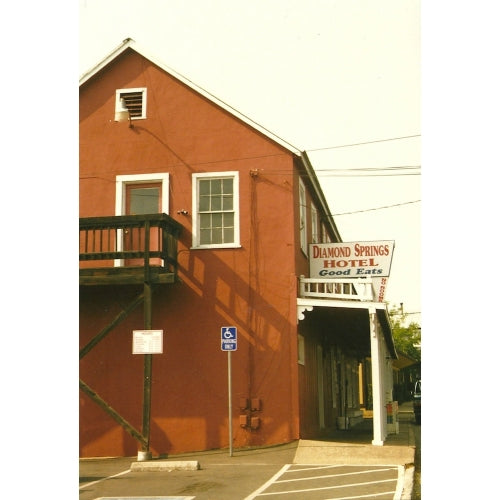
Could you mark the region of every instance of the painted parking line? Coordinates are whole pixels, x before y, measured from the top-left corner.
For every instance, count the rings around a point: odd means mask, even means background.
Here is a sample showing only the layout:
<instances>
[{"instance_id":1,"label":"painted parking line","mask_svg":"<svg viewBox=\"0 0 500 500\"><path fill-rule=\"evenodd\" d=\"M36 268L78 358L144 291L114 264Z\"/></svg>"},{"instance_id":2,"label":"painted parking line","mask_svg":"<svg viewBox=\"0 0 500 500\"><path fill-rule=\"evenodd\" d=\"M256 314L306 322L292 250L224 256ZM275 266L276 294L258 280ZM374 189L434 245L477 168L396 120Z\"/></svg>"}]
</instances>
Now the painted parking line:
<instances>
[{"instance_id":1,"label":"painted parking line","mask_svg":"<svg viewBox=\"0 0 500 500\"><path fill-rule=\"evenodd\" d=\"M133 496L129 496L125 497L119 496L121 497L99 497L94 500L193 500L196 498L192 496L187 497L185 496L139 496L141 497Z\"/></svg>"},{"instance_id":2,"label":"painted parking line","mask_svg":"<svg viewBox=\"0 0 500 500\"><path fill-rule=\"evenodd\" d=\"M84 485L79 486L79 489L83 489L90 486L97 484L106 480L109 479L124 475L132 471L130 470L132 469L128 469L122 472L106 477L99 480L83 484Z\"/></svg>"},{"instance_id":3,"label":"painted parking line","mask_svg":"<svg viewBox=\"0 0 500 500\"><path fill-rule=\"evenodd\" d=\"M383 497L396 499L400 498L401 470L396 466L363 467L361 471L359 466L331 465L312 466L293 464L287 464L268 481L244 500L252 500L258 498L299 494L310 494L321 491L325 492L334 490L343 496L335 496L335 500L350 500ZM347 496L341 491L347 488L351 489ZM355 494L356 488L360 493Z\"/></svg>"},{"instance_id":4,"label":"painted parking line","mask_svg":"<svg viewBox=\"0 0 500 500\"><path fill-rule=\"evenodd\" d=\"M99 497L94 500L193 500L196 498L192 496L187 497L185 496L139 496L141 497L133 496L129 496L125 497L119 496L121 497Z\"/></svg>"}]
</instances>

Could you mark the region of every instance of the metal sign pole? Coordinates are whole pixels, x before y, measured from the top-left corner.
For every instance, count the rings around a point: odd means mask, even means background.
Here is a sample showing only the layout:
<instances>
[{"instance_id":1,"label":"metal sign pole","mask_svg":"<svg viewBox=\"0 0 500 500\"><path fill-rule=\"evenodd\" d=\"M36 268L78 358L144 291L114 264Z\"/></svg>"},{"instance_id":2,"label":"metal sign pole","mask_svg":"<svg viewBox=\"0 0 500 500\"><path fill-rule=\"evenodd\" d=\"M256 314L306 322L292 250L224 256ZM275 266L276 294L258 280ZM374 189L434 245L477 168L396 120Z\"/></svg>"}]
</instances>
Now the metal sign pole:
<instances>
[{"instance_id":1,"label":"metal sign pole","mask_svg":"<svg viewBox=\"0 0 500 500\"><path fill-rule=\"evenodd\" d=\"M228 417L229 439L229 453L232 458L233 455L233 450L232 407L232 384L231 361L231 351L237 350L237 329L235 326L221 327L221 351L227 351L228 355Z\"/></svg>"},{"instance_id":2,"label":"metal sign pole","mask_svg":"<svg viewBox=\"0 0 500 500\"><path fill-rule=\"evenodd\" d=\"M232 385L231 362L231 352L229 349L228 354L228 400L229 434L229 456L233 457L233 450L232 427Z\"/></svg>"}]
</instances>

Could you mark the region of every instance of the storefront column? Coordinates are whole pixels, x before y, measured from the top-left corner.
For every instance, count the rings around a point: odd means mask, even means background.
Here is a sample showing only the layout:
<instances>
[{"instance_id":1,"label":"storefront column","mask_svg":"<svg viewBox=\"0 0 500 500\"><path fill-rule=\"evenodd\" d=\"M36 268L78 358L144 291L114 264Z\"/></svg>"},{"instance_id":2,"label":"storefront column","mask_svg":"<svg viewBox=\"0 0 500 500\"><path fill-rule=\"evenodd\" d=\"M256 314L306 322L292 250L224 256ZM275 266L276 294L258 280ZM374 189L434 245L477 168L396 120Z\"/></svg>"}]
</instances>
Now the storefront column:
<instances>
[{"instance_id":1,"label":"storefront column","mask_svg":"<svg viewBox=\"0 0 500 500\"><path fill-rule=\"evenodd\" d=\"M369 313L371 348L372 381L373 403L373 438L372 445L383 446L386 435L386 419L384 402L385 362L384 356L382 356L377 324L376 312L374 308L370 308Z\"/></svg>"}]
</instances>

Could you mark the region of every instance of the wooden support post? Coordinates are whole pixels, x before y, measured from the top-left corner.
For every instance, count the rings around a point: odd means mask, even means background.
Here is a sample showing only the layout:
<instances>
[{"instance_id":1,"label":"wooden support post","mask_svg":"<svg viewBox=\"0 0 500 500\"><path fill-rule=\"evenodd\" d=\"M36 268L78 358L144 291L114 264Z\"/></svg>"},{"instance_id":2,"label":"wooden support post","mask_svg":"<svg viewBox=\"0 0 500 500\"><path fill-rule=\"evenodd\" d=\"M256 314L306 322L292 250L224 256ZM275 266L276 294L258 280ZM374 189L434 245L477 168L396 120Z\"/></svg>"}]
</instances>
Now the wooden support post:
<instances>
[{"instance_id":1,"label":"wooden support post","mask_svg":"<svg viewBox=\"0 0 500 500\"><path fill-rule=\"evenodd\" d=\"M149 449L150 445L150 427L151 405L152 369L152 354L144 354L144 361L143 401L143 411L142 432L145 442L142 447L142 453L138 453L138 458L142 460L147 460L151 458L151 453ZM152 291L149 273L150 269L149 260L150 228L148 223L146 223L145 232L145 255L144 266L145 270L144 289L144 328L148 330L152 329Z\"/></svg>"},{"instance_id":2,"label":"wooden support post","mask_svg":"<svg viewBox=\"0 0 500 500\"><path fill-rule=\"evenodd\" d=\"M103 399L93 390L86 384L81 380L79 381L80 389L87 395L97 404L109 415L125 429L129 434L140 442L144 447L146 443L143 436L127 421Z\"/></svg>"}]
</instances>

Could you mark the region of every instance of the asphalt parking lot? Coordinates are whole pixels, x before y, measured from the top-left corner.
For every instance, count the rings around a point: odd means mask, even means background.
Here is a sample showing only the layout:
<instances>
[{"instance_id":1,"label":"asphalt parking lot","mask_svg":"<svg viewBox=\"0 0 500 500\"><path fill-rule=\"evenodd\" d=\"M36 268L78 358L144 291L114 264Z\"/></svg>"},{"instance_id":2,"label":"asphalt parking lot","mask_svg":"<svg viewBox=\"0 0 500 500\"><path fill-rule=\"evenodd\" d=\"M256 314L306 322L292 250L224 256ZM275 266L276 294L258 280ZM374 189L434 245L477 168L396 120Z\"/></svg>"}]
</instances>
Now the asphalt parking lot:
<instances>
[{"instance_id":1,"label":"asphalt parking lot","mask_svg":"<svg viewBox=\"0 0 500 500\"><path fill-rule=\"evenodd\" d=\"M415 457L415 423L411 406L403 405L399 420L399 432L388 436L383 446L371 445L372 432L369 420L351 430L336 433L325 440L315 441L300 440L281 445L255 449L234 450L231 457L228 450L217 450L183 454L162 459L158 458L145 462L137 462L137 457L80 459L79 500L86 500L217 500L262 500L266 498L276 498L280 500L303 499L364 499L369 498L410 500L414 485ZM181 470L173 468L173 464L190 464L197 463L197 468ZM147 464L157 470L149 470L140 464Z\"/></svg>"}]
</instances>

